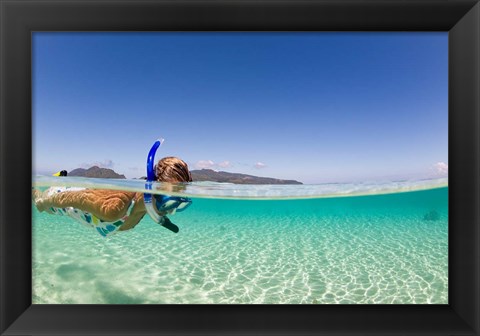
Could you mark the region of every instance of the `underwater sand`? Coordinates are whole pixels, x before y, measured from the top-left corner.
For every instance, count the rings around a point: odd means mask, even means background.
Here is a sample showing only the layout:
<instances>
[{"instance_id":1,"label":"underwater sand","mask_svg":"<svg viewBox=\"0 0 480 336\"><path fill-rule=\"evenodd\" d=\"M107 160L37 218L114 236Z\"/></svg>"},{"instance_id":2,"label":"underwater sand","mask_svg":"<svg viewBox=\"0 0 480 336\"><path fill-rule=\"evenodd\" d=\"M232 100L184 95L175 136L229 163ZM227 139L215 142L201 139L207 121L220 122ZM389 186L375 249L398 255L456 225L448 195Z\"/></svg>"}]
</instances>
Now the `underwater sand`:
<instances>
[{"instance_id":1,"label":"underwater sand","mask_svg":"<svg viewBox=\"0 0 480 336\"><path fill-rule=\"evenodd\" d=\"M313 186L240 186L213 184L194 184L187 192L194 202L189 209L170 217L181 229L176 235L154 223L147 215L135 229L106 238L70 218L40 213L33 206L33 278L33 304L185 304L189 303L322 304L448 304L448 188L425 182L410 184L390 184L386 187L329 185L323 187L323 194ZM130 183L137 188L139 181L122 182L102 180L96 185L104 188L106 184L116 184L116 189ZM75 185L94 183L92 179L64 179ZM51 185L51 179L38 179L37 187ZM344 195L353 193L367 194L362 196L324 197L331 194ZM403 192L413 185L418 191ZM253 199L232 198L253 195Z\"/></svg>"}]
</instances>

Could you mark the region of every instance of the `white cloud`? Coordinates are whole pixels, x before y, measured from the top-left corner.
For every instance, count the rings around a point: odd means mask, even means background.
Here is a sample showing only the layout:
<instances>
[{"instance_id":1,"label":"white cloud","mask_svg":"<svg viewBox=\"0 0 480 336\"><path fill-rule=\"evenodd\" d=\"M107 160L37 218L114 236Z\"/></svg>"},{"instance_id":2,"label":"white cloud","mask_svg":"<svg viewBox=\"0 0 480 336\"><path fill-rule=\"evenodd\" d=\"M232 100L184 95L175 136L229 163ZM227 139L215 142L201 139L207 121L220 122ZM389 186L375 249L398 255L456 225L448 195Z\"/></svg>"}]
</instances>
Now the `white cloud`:
<instances>
[{"instance_id":1,"label":"white cloud","mask_svg":"<svg viewBox=\"0 0 480 336\"><path fill-rule=\"evenodd\" d=\"M195 168L200 169L209 169L224 168L228 168L233 167L233 164L229 161L228 160L218 163L213 162L215 161L209 160L199 160L194 164Z\"/></svg>"},{"instance_id":2,"label":"white cloud","mask_svg":"<svg viewBox=\"0 0 480 336\"><path fill-rule=\"evenodd\" d=\"M267 165L261 162L256 162L258 163L255 163L254 167L257 169L261 169L267 167Z\"/></svg>"},{"instance_id":3,"label":"white cloud","mask_svg":"<svg viewBox=\"0 0 480 336\"><path fill-rule=\"evenodd\" d=\"M217 164L219 166L217 167L223 168L227 168L232 167L232 165L230 161L225 161L221 162Z\"/></svg>"},{"instance_id":4,"label":"white cloud","mask_svg":"<svg viewBox=\"0 0 480 336\"><path fill-rule=\"evenodd\" d=\"M82 163L81 166L82 168L86 168L87 169L94 166L97 166L101 168L106 168L113 169L114 165L114 161L110 160L107 159L102 162L96 161L97 162L87 163Z\"/></svg>"},{"instance_id":5,"label":"white cloud","mask_svg":"<svg viewBox=\"0 0 480 336\"><path fill-rule=\"evenodd\" d=\"M213 169L214 166L215 168L215 163L211 160L200 160L195 163L195 167L198 169Z\"/></svg>"},{"instance_id":6,"label":"white cloud","mask_svg":"<svg viewBox=\"0 0 480 336\"><path fill-rule=\"evenodd\" d=\"M433 170L435 175L442 176L448 175L448 164L447 164L443 162L438 162L433 165Z\"/></svg>"}]
</instances>

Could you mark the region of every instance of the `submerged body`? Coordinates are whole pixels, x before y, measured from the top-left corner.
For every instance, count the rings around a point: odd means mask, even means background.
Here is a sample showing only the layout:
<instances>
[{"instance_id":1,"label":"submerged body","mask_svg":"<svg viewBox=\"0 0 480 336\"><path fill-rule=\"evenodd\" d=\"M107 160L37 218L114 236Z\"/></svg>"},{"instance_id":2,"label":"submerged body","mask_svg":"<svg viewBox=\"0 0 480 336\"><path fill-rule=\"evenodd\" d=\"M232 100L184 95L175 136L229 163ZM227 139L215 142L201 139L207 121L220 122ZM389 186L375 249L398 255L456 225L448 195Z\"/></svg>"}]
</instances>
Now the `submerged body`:
<instances>
[{"instance_id":1,"label":"submerged body","mask_svg":"<svg viewBox=\"0 0 480 336\"><path fill-rule=\"evenodd\" d=\"M65 216L68 216L76 220L87 227L95 229L99 234L105 237L115 234L117 231L131 229L133 220L129 220L129 218L134 218L139 211L138 207L133 211L135 207L135 201L133 196L128 206L126 214L118 219L110 222L102 219L91 213L76 208L71 206L65 207L51 207L47 210L52 213ZM86 189L84 188L50 187L45 193L48 198L58 193L65 192L83 191ZM82 192L76 197L80 197L85 194ZM128 195L123 195L127 197L129 199ZM122 196L122 194L118 195Z\"/></svg>"},{"instance_id":2,"label":"submerged body","mask_svg":"<svg viewBox=\"0 0 480 336\"><path fill-rule=\"evenodd\" d=\"M136 226L146 213L141 194L133 192L114 191L110 190L60 187L54 186L42 193L35 193L34 198L35 204L38 210L53 214L67 215L75 219L88 226L96 228L99 233L104 236L115 233L117 230L121 231L128 230Z\"/></svg>"}]
</instances>

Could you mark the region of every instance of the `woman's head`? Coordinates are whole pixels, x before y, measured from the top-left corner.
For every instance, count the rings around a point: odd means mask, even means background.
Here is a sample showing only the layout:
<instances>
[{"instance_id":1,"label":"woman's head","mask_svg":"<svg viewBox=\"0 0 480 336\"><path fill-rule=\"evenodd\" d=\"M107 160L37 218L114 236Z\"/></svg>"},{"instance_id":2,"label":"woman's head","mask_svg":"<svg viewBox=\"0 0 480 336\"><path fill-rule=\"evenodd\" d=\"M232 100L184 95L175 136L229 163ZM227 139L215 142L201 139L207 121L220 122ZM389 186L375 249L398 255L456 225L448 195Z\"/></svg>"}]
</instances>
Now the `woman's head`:
<instances>
[{"instance_id":1,"label":"woman's head","mask_svg":"<svg viewBox=\"0 0 480 336\"><path fill-rule=\"evenodd\" d=\"M155 170L156 180L160 182L167 182L171 183L184 182L192 182L192 178L187 164L182 160L178 158L174 157L165 157L158 161L158 162L155 166Z\"/></svg>"}]
</instances>

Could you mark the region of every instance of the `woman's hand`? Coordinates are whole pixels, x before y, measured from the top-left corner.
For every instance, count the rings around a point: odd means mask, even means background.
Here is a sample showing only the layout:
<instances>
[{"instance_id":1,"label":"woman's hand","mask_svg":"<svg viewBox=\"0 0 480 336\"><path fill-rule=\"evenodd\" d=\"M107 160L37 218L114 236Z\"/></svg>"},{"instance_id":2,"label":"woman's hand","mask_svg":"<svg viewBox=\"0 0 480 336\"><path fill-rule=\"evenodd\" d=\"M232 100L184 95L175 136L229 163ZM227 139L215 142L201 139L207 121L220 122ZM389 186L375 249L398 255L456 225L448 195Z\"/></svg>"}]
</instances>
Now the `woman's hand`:
<instances>
[{"instance_id":1,"label":"woman's hand","mask_svg":"<svg viewBox=\"0 0 480 336\"><path fill-rule=\"evenodd\" d=\"M37 190L32 190L32 198L36 207L39 212L41 212L45 211L49 213L53 213L50 209L51 207L48 201L41 197L43 195Z\"/></svg>"}]
</instances>

